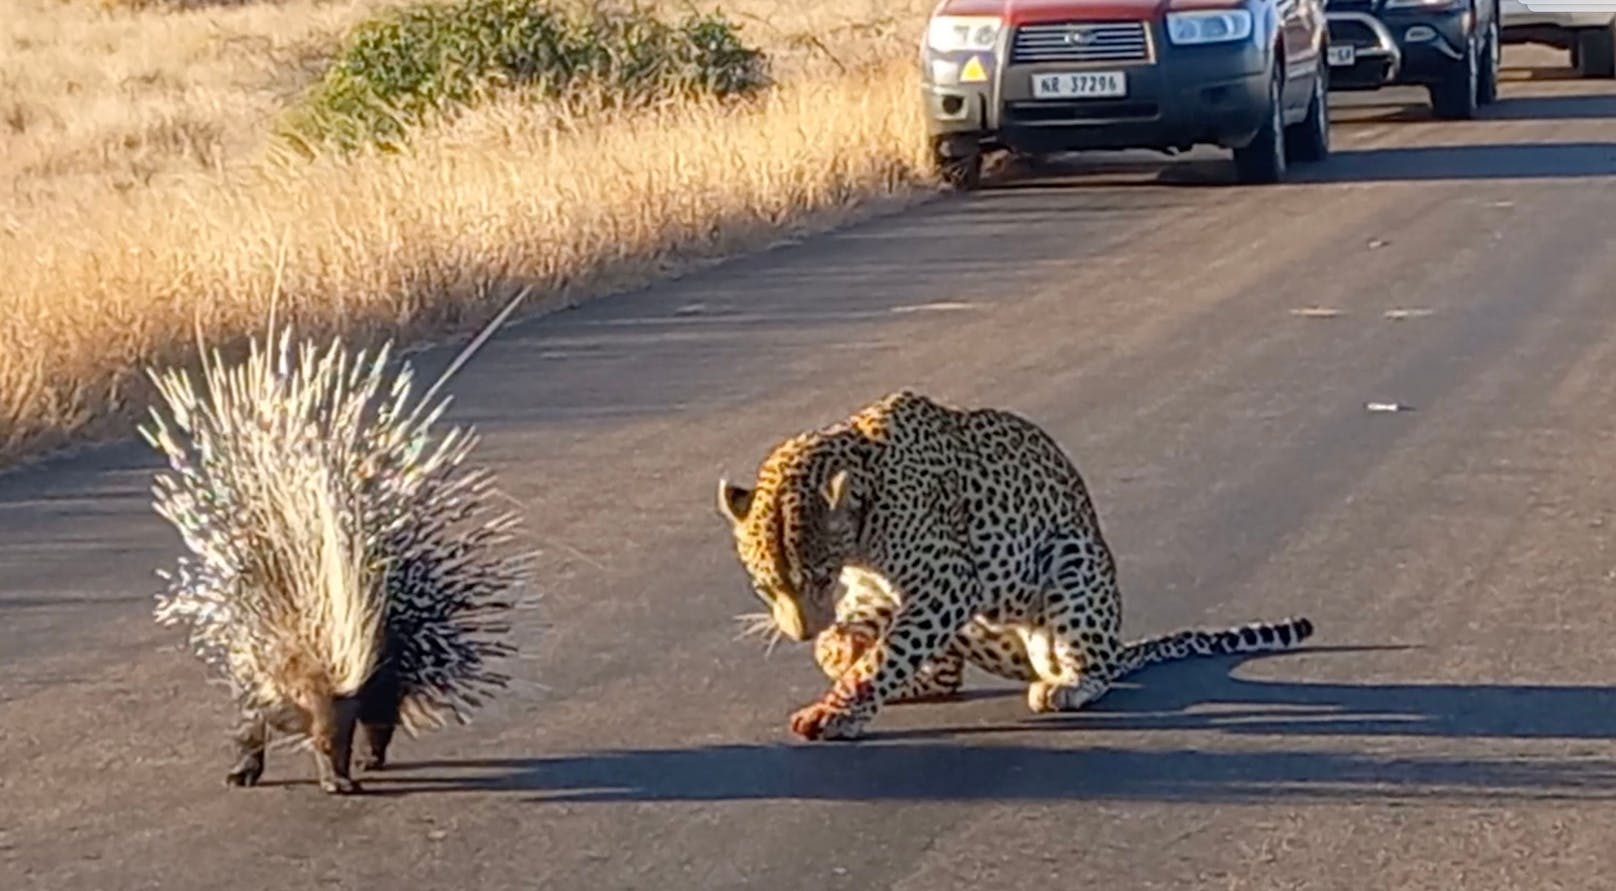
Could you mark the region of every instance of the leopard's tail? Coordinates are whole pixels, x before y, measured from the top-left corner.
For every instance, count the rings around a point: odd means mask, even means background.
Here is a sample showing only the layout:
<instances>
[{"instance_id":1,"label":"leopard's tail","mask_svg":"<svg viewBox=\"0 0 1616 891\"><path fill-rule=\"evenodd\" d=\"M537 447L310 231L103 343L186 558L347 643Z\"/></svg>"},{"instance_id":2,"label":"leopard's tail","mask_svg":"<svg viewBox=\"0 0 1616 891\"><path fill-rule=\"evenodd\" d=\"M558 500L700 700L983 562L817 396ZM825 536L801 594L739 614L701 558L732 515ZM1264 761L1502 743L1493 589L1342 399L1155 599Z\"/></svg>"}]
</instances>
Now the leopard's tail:
<instances>
[{"instance_id":1,"label":"leopard's tail","mask_svg":"<svg viewBox=\"0 0 1616 891\"><path fill-rule=\"evenodd\" d=\"M1193 629L1141 640L1128 644L1121 653L1113 676L1119 678L1152 665L1193 657L1279 651L1294 648L1313 634L1314 629L1310 620L1298 617L1275 623L1260 622L1219 630Z\"/></svg>"}]
</instances>

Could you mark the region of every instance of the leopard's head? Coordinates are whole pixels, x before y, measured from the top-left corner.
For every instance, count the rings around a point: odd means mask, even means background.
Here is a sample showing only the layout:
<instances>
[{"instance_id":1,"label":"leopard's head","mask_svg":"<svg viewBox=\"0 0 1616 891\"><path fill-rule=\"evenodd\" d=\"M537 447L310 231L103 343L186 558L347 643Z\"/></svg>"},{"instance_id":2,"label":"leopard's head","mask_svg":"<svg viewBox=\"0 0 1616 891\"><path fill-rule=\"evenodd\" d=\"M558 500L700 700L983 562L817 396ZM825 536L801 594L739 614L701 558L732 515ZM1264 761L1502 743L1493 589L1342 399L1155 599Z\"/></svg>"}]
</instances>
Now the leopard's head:
<instances>
[{"instance_id":1,"label":"leopard's head","mask_svg":"<svg viewBox=\"0 0 1616 891\"><path fill-rule=\"evenodd\" d=\"M755 592L767 608L776 630L795 641L803 643L833 624L838 580L845 563L857 553L862 483L853 462L841 460L816 437L808 435L782 442L765 460L753 489L719 480L717 499L720 513L730 524L737 553Z\"/></svg>"}]
</instances>

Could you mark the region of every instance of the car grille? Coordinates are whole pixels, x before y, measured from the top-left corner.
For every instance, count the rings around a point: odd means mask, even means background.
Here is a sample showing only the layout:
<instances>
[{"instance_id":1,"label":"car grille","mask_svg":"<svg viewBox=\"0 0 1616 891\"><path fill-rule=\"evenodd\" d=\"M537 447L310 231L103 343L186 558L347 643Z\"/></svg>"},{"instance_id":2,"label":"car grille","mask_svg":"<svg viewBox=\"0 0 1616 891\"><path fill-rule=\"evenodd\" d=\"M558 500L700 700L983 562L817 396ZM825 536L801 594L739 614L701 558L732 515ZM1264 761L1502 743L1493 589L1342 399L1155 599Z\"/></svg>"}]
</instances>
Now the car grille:
<instances>
[{"instance_id":1,"label":"car grille","mask_svg":"<svg viewBox=\"0 0 1616 891\"><path fill-rule=\"evenodd\" d=\"M1144 22L1116 22L1094 23L1065 22L1031 24L1016 28L1010 58L1013 64L1044 63L1128 62L1149 60L1151 56L1150 42Z\"/></svg>"},{"instance_id":2,"label":"car grille","mask_svg":"<svg viewBox=\"0 0 1616 891\"><path fill-rule=\"evenodd\" d=\"M1337 45L1352 45L1359 48L1372 48L1378 46L1378 39L1375 31L1367 25L1360 22L1348 20L1329 21L1328 31L1331 43Z\"/></svg>"},{"instance_id":3,"label":"car grille","mask_svg":"<svg viewBox=\"0 0 1616 891\"><path fill-rule=\"evenodd\" d=\"M1350 12L1373 13L1375 6L1375 0L1326 0L1326 12Z\"/></svg>"},{"instance_id":4,"label":"car grille","mask_svg":"<svg viewBox=\"0 0 1616 891\"><path fill-rule=\"evenodd\" d=\"M1010 124L1047 125L1093 121L1138 120L1154 120L1161 112L1155 102L1118 100L1044 101L1007 102L1004 112L1004 122Z\"/></svg>"}]
</instances>

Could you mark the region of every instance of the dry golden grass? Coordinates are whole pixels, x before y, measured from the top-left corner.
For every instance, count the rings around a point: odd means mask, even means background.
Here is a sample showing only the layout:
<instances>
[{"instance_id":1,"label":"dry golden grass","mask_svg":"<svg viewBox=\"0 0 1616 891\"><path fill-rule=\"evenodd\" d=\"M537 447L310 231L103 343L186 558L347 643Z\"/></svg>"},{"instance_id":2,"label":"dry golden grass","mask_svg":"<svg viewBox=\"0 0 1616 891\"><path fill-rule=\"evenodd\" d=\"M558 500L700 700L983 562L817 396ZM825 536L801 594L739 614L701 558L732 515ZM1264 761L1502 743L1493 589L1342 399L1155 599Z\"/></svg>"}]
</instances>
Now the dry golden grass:
<instances>
[{"instance_id":1,"label":"dry golden grass","mask_svg":"<svg viewBox=\"0 0 1616 891\"><path fill-rule=\"evenodd\" d=\"M0 137L0 168L10 185L9 216L0 222L0 457L10 461L69 441L122 433L151 396L144 365L189 359L198 329L215 345L260 330L279 280L279 311L309 333L423 336L480 323L516 285L535 284L539 294L589 294L647 281L690 260L760 247L789 224L820 225L846 216L865 199L906 195L929 179L913 70L915 41L927 4L837 0L812 8L752 4L750 35L776 55L783 86L752 109L689 108L559 129L527 107L488 107L421 139L411 155L282 165L264 155L268 123L287 97L312 77L342 28L381 0L333 5L306 3L173 14L148 11L110 15L84 7L40 7L22 24L6 8L41 0L0 0L4 45L23 51L0 62L0 120L21 119Z\"/></svg>"},{"instance_id":2,"label":"dry golden grass","mask_svg":"<svg viewBox=\"0 0 1616 891\"><path fill-rule=\"evenodd\" d=\"M98 0L0 0L0 190L0 233L19 230L27 218L84 212L154 186L188 187L190 179L254 164L267 141L271 120L318 75L349 26L400 0L284 0L169 13L160 8L110 12L97 7ZM752 40L766 47L783 79L828 76L913 53L928 5L922 0L833 0L815 5L781 0L740 0L725 7ZM670 12L684 9L682 0L660 0Z\"/></svg>"},{"instance_id":3,"label":"dry golden grass","mask_svg":"<svg viewBox=\"0 0 1616 891\"><path fill-rule=\"evenodd\" d=\"M346 29L387 0L355 0L336 5L303 0L181 14L159 12L107 13L86 2L63 3L56 0L0 0L0 190L0 231L16 230L33 217L87 213L145 187L166 184L184 188L187 180L253 157L267 138L269 122L290 97L315 77Z\"/></svg>"}]
</instances>

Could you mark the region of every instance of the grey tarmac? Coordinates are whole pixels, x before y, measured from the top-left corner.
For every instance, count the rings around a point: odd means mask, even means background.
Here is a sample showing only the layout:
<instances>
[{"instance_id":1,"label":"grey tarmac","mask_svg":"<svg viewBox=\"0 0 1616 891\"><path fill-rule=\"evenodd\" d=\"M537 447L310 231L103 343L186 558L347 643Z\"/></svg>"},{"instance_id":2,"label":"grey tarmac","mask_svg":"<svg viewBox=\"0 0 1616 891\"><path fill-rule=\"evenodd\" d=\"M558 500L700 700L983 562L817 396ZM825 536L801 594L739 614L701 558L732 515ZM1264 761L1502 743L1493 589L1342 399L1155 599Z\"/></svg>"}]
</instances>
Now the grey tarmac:
<instances>
[{"instance_id":1,"label":"grey tarmac","mask_svg":"<svg viewBox=\"0 0 1616 891\"><path fill-rule=\"evenodd\" d=\"M1067 888L1551 889L1616 887L1610 815L1616 792L1616 485L1611 444L1616 425L1616 83L1571 79L1554 55L1510 48L1501 101L1470 122L1429 121L1418 93L1336 94L1336 157L1281 187L1225 188L1223 158L1076 160L904 213L503 330L456 380L454 418L479 424L484 448L542 547L540 610L518 617L519 685L472 725L396 742L393 770L363 779L370 795L338 800L318 793L306 754L272 751L264 787L225 789L227 697L150 617L151 597L178 544L147 504L155 456L133 439L0 478L0 844L0 888L860 889ZM860 744L798 744L785 718L823 690L805 649L736 642L733 614L756 609L712 503L716 478L747 476L772 442L905 385L957 403L1011 407L1049 427L1085 471L1123 574L1126 634L1307 614L1318 633L1300 653L1163 666L1141 673L1081 714L1032 717L1017 690L974 674L963 701L889 708ZM423 354L429 372L452 352Z\"/></svg>"}]
</instances>

